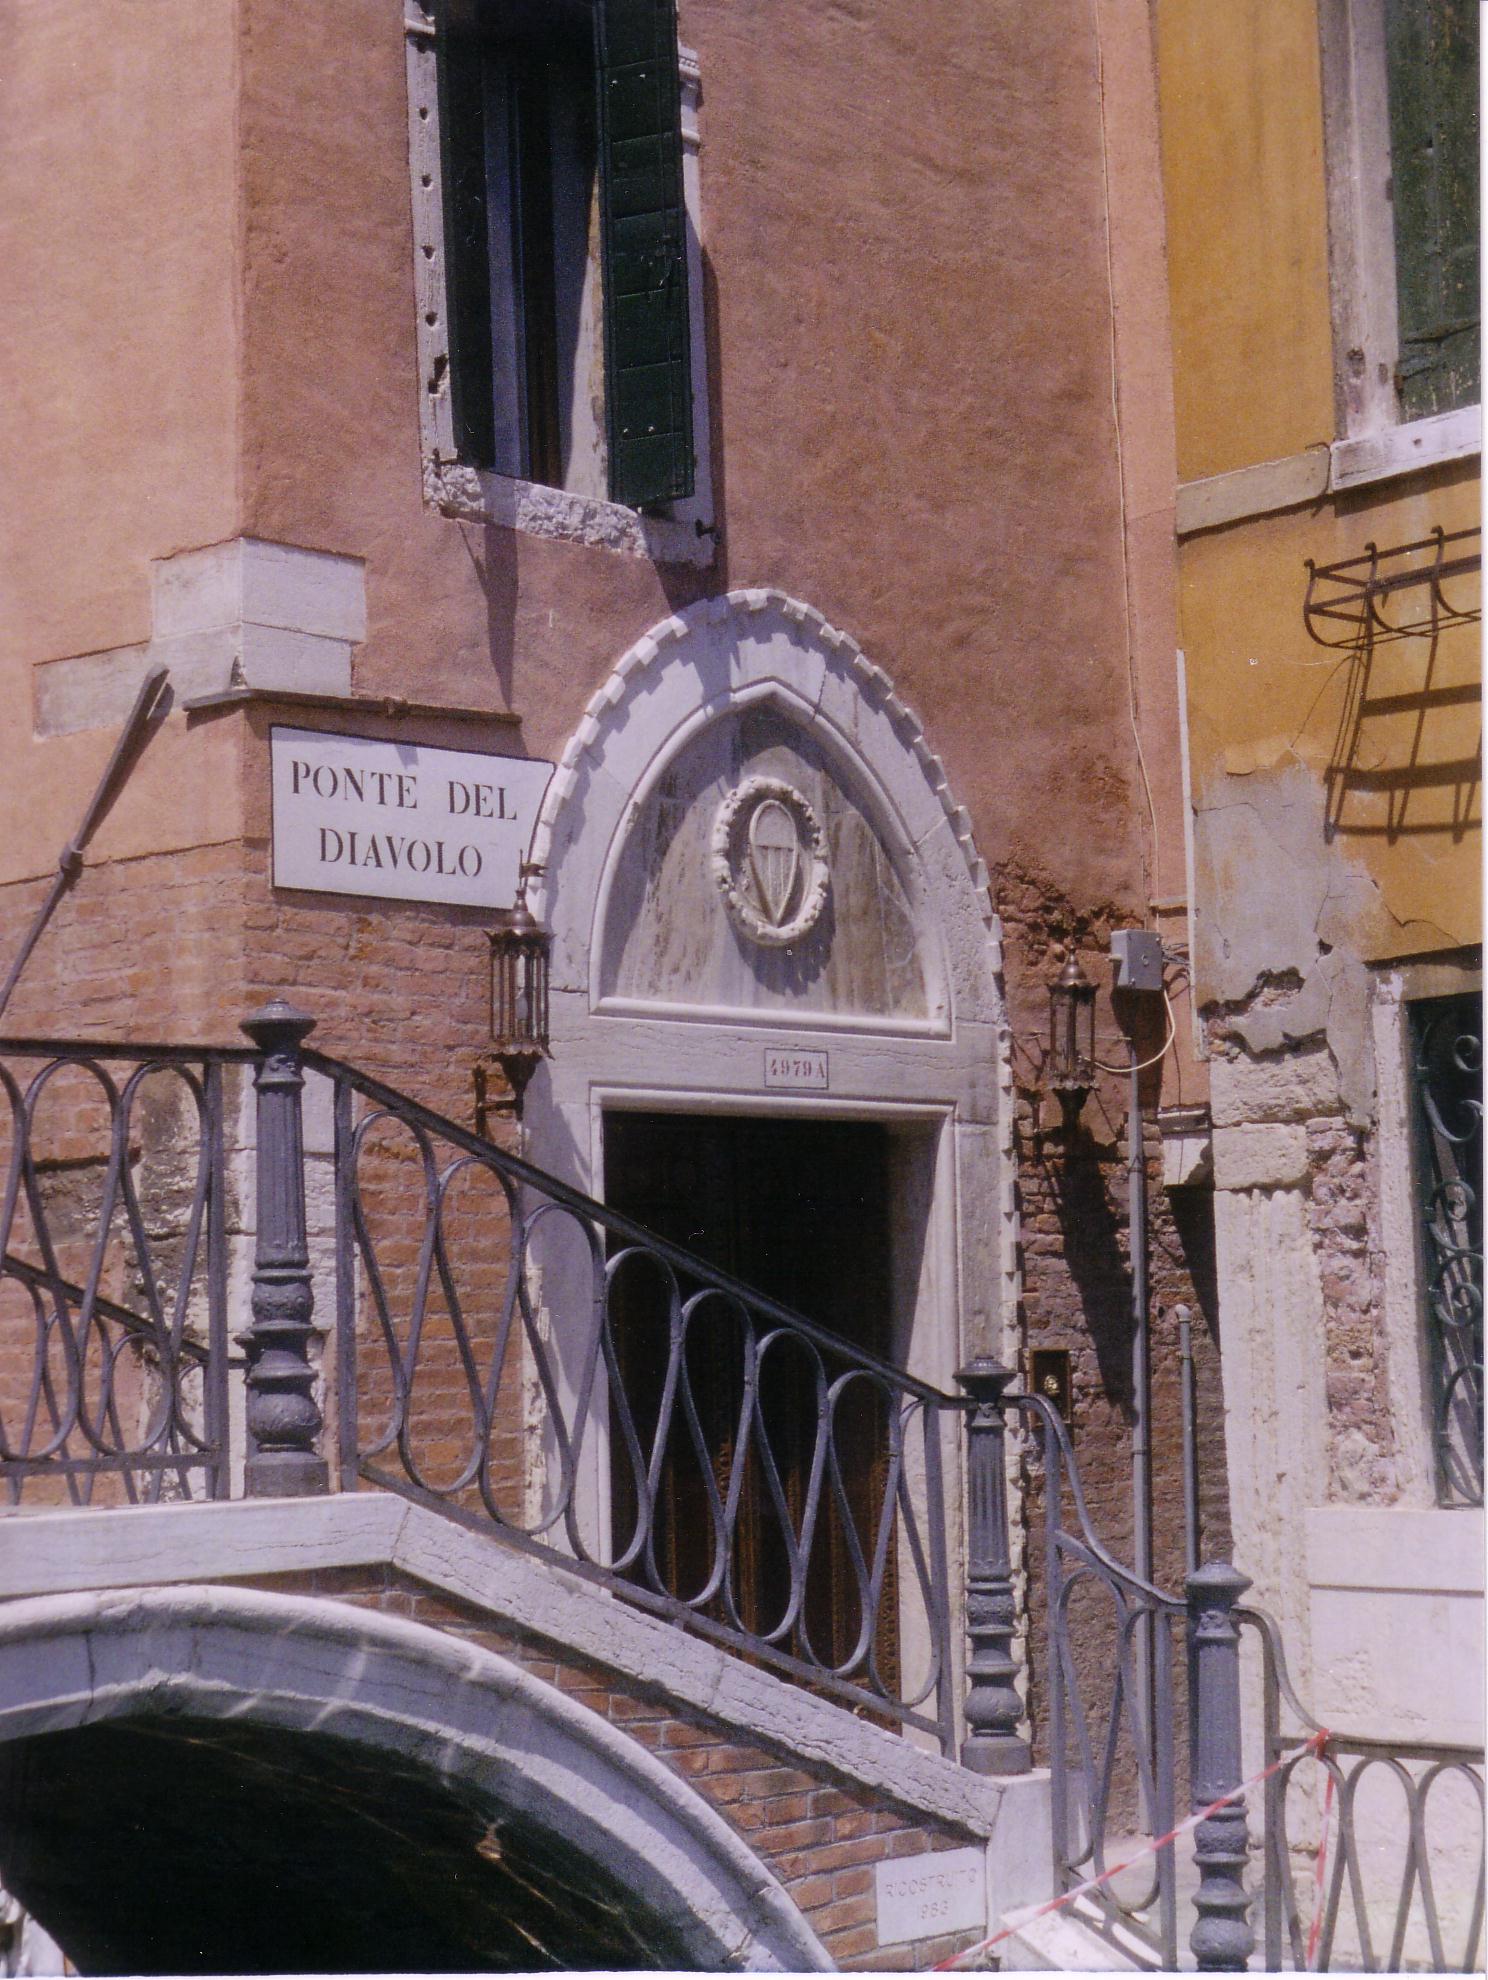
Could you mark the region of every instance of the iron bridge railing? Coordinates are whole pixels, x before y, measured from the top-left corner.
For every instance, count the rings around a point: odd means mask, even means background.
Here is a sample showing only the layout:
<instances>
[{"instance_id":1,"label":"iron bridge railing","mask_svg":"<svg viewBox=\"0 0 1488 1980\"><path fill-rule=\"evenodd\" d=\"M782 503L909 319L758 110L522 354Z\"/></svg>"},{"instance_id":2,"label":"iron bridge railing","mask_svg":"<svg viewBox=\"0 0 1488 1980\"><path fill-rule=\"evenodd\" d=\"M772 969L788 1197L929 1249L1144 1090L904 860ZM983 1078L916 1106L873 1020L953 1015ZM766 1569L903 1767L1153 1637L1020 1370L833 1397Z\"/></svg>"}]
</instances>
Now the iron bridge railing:
<instances>
[{"instance_id":1,"label":"iron bridge railing","mask_svg":"<svg viewBox=\"0 0 1488 1980\"><path fill-rule=\"evenodd\" d=\"M855 1346L364 1073L304 1047L313 1021L277 1001L247 1023L251 1049L0 1040L0 1490L11 1503L89 1505L388 1487L518 1546L878 1719L953 1743L949 1481L964 1479L965 1765L988 1774L1028 1771L1024 1664L1051 1773L1055 1879L1099 1932L1137 1935L1153 1965L1176 1968L1186 1869L1171 1835L1181 1809L1211 1810L1193 1832L1193 1951L1202 1967L1242 1969L1254 1948L1246 1873L1257 1818L1267 1965L1306 1960L1309 1849L1319 1815L1318 1781L1334 1776L1334 1852L1317 1963L1444 1965L1481 1956L1482 1755L1337 1740L1317 1759L1294 1746L1312 1727L1291 1692L1275 1624L1239 1604L1248 1582L1224 1563L1199 1568L1178 1597L1132 1574L1094 1534L1064 1424L1042 1398L1017 1392L1012 1370L974 1360L953 1396ZM1265 1750L1276 1766L1262 1791L1241 1795L1241 1632L1259 1632ZM1386 1774L1402 1798L1405 1850L1387 1865L1369 1785ZM1017 1465L1031 1542L1014 1574L1008 1492ZM252 1317L231 1343L227 1309L237 1250ZM232 1379L245 1391L246 1449L229 1448ZM1454 1796L1476 1815L1478 1841L1464 1846ZM324 1455L323 1392L335 1430L334 1463ZM1145 1838L1136 1870L1112 1871Z\"/></svg>"}]
</instances>

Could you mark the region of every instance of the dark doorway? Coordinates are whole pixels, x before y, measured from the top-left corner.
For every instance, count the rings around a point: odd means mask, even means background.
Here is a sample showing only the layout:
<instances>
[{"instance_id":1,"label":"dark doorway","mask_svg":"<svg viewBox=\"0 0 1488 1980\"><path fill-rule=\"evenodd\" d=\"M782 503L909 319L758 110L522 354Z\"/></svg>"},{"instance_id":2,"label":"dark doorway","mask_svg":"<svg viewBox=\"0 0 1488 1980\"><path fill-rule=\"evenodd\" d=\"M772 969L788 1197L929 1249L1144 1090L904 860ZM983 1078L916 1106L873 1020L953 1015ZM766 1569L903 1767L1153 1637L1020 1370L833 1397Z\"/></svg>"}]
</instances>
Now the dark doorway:
<instances>
[{"instance_id":1,"label":"dark doorway","mask_svg":"<svg viewBox=\"0 0 1488 1980\"><path fill-rule=\"evenodd\" d=\"M754 1422L742 1425L746 1330L738 1314L720 1301L702 1307L687 1337L683 1368L695 1419L684 1404L671 1409L656 1509L651 1577L684 1601L706 1588L720 1561L709 1478L721 1502L740 1486L726 1588L709 1611L757 1636L774 1636L791 1605L792 1573L785 1523L800 1538L815 1464L819 1483L799 1621L779 1646L813 1663L842 1668L869 1632L879 1677L892 1685L897 1659L893 1546L873 1608L864 1585L880 1527L889 1442L888 1398L869 1384L848 1385L832 1418L833 1467L818 1448L826 1396L849 1364L828 1354L820 1364L798 1345L783 1338L763 1356ZM881 1123L615 1112L605 1118L605 1191L613 1207L817 1324L885 1359L892 1359L892 1267L891 1134ZM643 1452L654 1453L672 1342L654 1271L618 1277L611 1309L622 1380ZM637 1504L632 1460L612 1429L612 1499L617 1542L632 1529ZM776 1494L761 1455L764 1439L779 1481Z\"/></svg>"},{"instance_id":2,"label":"dark doorway","mask_svg":"<svg viewBox=\"0 0 1488 1980\"><path fill-rule=\"evenodd\" d=\"M410 1973L676 1968L688 1953L664 1921L643 1913L613 1875L542 1830L529 1814L483 1806L437 1772L334 1737L258 1724L164 1718L107 1722L0 1744L0 1875L83 1974Z\"/></svg>"}]
</instances>

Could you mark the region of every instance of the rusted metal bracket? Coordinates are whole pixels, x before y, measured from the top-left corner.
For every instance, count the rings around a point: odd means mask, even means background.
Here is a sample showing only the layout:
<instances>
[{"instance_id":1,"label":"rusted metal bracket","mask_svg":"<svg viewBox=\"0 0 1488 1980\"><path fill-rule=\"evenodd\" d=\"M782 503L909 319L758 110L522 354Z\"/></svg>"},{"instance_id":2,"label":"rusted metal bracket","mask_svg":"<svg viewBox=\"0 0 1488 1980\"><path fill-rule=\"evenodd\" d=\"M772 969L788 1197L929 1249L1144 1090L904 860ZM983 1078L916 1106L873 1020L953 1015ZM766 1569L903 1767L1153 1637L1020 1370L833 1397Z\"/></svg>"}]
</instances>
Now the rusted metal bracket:
<instances>
[{"instance_id":1,"label":"rusted metal bracket","mask_svg":"<svg viewBox=\"0 0 1488 1980\"><path fill-rule=\"evenodd\" d=\"M1308 584L1304 602L1304 619L1309 635L1322 646L1345 649L1393 638L1428 635L1452 624L1473 624L1481 618L1481 602L1465 604L1459 596L1449 596L1444 587L1481 571L1481 528L1476 527L1449 533L1438 527L1425 539L1381 550L1371 542L1362 555L1322 567L1307 559ZM1405 596L1425 590L1424 600Z\"/></svg>"},{"instance_id":2,"label":"rusted metal bracket","mask_svg":"<svg viewBox=\"0 0 1488 1980\"><path fill-rule=\"evenodd\" d=\"M59 901L83 866L82 854L130 766L167 684L168 670L162 663L152 666L143 679L135 701L76 833L59 856L57 875L33 921L0 992L0 1015L4 1011L22 972Z\"/></svg>"}]
</instances>

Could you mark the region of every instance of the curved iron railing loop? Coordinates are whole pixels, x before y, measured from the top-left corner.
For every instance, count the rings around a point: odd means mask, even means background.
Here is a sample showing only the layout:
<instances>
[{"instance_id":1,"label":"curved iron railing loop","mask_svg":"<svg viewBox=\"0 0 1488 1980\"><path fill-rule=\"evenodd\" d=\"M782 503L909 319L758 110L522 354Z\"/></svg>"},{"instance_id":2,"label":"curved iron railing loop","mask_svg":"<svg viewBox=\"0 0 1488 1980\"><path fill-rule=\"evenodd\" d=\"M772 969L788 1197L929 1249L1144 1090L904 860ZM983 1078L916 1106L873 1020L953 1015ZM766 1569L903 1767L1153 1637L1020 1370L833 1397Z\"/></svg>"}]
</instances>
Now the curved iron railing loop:
<instances>
[{"instance_id":1,"label":"curved iron railing loop","mask_svg":"<svg viewBox=\"0 0 1488 1980\"><path fill-rule=\"evenodd\" d=\"M182 1497L226 1494L226 1288L222 1073L225 1066L251 1063L251 1053L60 1040L0 1040L0 1078L10 1139L0 1210L0 1280L22 1289L29 1312L30 1347L11 1346L30 1367L22 1405L0 1424L0 1476L13 1503L33 1490L60 1491L71 1504L93 1504L104 1479L129 1502L160 1500L168 1485ZM64 1236L56 1223L57 1200L42 1173L53 1161L75 1179ZM126 1276L133 1304L108 1297L102 1288L111 1271ZM9 1062L38 1063L24 1086ZM61 1262L68 1247L79 1256L75 1273ZM157 1101L168 1128L146 1118Z\"/></svg>"},{"instance_id":2,"label":"curved iron railing loop","mask_svg":"<svg viewBox=\"0 0 1488 1980\"><path fill-rule=\"evenodd\" d=\"M886 1687L887 1675L880 1666L878 1642L888 1585L903 1469L903 1415L890 1391L872 1375L850 1371L835 1382L831 1399L833 1433L829 1445L833 1489L858 1586L861 1609L859 1635L838 1674L846 1674L862 1663L872 1687ZM854 1382L863 1385L875 1401L884 1426L883 1485L873 1529L871 1560L862 1546L843 1475L836 1430L837 1410Z\"/></svg>"},{"instance_id":3,"label":"curved iron railing loop","mask_svg":"<svg viewBox=\"0 0 1488 1980\"><path fill-rule=\"evenodd\" d=\"M1315 1958L1315 1970L1328 1971L1336 1953L1348 1971L1396 1971L1404 1965L1439 1970L1481 1971L1485 1900L1485 1847L1488 1843L1484 1756L1479 1749L1330 1733L1322 1751L1298 1743L1325 1730L1300 1702L1288 1671L1283 1640L1275 1619L1257 1607L1238 1607L1235 1617L1257 1633L1262 1657L1264 1753L1269 1766L1280 1763L1263 1788L1265 1969L1280 1971L1288 1954L1295 1969L1305 1968L1312 1919L1302 1911L1315 1875L1320 1784L1330 1777L1334 1788L1327 1870ZM1456 1781L1476 1805L1479 1831L1460 1856L1473 1865L1473 1889L1455 1947L1447 1942L1427 1820L1430 1799L1444 1781ZM1360 1799L1373 1769L1384 1769L1398 1784L1407 1816L1396 1888L1380 1887L1380 1864L1390 1865L1379 1845L1378 1811L1370 1818L1375 1837L1361 1836ZM1309 1831L1303 1844L1294 1845L1289 1811L1295 1792L1306 1797ZM1388 1946L1379 1945L1376 1922L1388 1920ZM1310 1761L1318 1768L1309 1781L1304 1771ZM1345 1923L1353 1938L1339 1943Z\"/></svg>"},{"instance_id":4,"label":"curved iron railing loop","mask_svg":"<svg viewBox=\"0 0 1488 1980\"><path fill-rule=\"evenodd\" d=\"M639 1564L649 1548L653 1511L649 1461L625 1387L611 1321L611 1303L616 1280L633 1261L640 1261L660 1273L666 1296L668 1335L670 1341L674 1312L680 1309L681 1292L673 1267L643 1247L632 1245L611 1254L604 1264L604 1306L601 1318L601 1333L606 1383L606 1400L612 1459L615 1428L619 1426L627 1468L626 1483L636 1496L636 1515L629 1535L622 1544L612 1525L611 1550L606 1564L621 1575Z\"/></svg>"},{"instance_id":5,"label":"curved iron railing loop","mask_svg":"<svg viewBox=\"0 0 1488 1980\"><path fill-rule=\"evenodd\" d=\"M474 1158L460 1157L458 1165L462 1172L495 1177L513 1240L497 1314L496 1329L487 1357L482 1387L481 1419L486 1429L476 1454L478 1495L493 1519L530 1531L534 1530L524 1515L515 1519L501 1510L496 1497L497 1480L492 1477L493 1441L499 1406L500 1390L517 1314L524 1313L525 1258L529 1234L521 1209L517 1187L488 1163L477 1163ZM550 1516L540 1515L536 1526L544 1529L563 1517L564 1508L561 1504Z\"/></svg>"},{"instance_id":6,"label":"curved iron railing loop","mask_svg":"<svg viewBox=\"0 0 1488 1980\"><path fill-rule=\"evenodd\" d=\"M619 1594L786 1673L950 1739L949 1597L938 1425L964 1405L343 1062L306 1050L302 1066L337 1087L339 1255L357 1275L357 1289L337 1296L346 1367L359 1366L365 1430L355 1431L354 1470L604 1581ZM437 1304L450 1323L440 1440L463 1457L437 1477L422 1458L419 1372L431 1354L430 1317ZM378 1121L409 1137L418 1161L373 1181L367 1171ZM678 1574L663 1554L672 1478L685 1478L690 1526ZM637 1388L620 1334L633 1324L656 1343L652 1374ZM505 1209L483 1213L462 1180L479 1167L502 1184ZM917 1672L906 1685L885 1648L892 1625L916 1644ZM912 1418L925 1436L925 1481L911 1489L903 1443ZM870 1485L855 1471L844 1440L869 1435L881 1457ZM827 1641L813 1591L830 1571L839 1609ZM372 1350L353 1339L359 1302L373 1320ZM389 1274L390 1246L418 1260ZM752 1549L752 1594L743 1585L745 1547ZM525 1482L511 1475L520 1444Z\"/></svg>"},{"instance_id":7,"label":"curved iron railing loop","mask_svg":"<svg viewBox=\"0 0 1488 1980\"><path fill-rule=\"evenodd\" d=\"M1056 1883L1065 1890L1108 1873L1114 1809L1120 1798L1133 1798L1139 1832L1155 1838L1169 1833L1177 1817L1177 1777L1174 1726L1179 1708L1172 1665L1172 1630L1188 1620L1188 1602L1141 1577L1114 1557L1094 1530L1067 1427L1047 1400L1031 1391L1007 1395L1006 1404L1026 1421L1027 1447L1042 1462L1043 1594L1047 1618L1046 1664ZM1136 1889L1104 1883L1083 1903L1099 1930L1127 1929L1146 1941L1159 1965L1174 1967L1178 1960L1175 1850L1171 1842L1155 1852ZM1076 1605L1093 1593L1106 1604L1115 1654L1092 1675L1083 1673L1076 1652ZM1069 1795L1076 1779L1086 1786L1088 1834L1077 1836ZM1151 1636L1151 1696L1142 1696L1138 1636Z\"/></svg>"},{"instance_id":8,"label":"curved iron railing loop","mask_svg":"<svg viewBox=\"0 0 1488 1980\"><path fill-rule=\"evenodd\" d=\"M79 1426L98 1450L122 1457L124 1440L114 1393L114 1370L128 1343L123 1336L110 1344L98 1302L116 1193L122 1198L150 1325L144 1345L157 1356L159 1383L158 1413L138 1435L141 1448L201 1451L205 1443L181 1417L179 1388L173 1377L183 1353L190 1298L207 1206L211 1150L205 1086L190 1068L147 1064L136 1069L118 1093L114 1141L99 1219L98 1242L79 1314L80 1361L86 1369L88 1336L96 1334L106 1371L100 1378L100 1413L113 1428L112 1445L88 1415L84 1388ZM171 1314L167 1317L136 1185L129 1172L128 1155L133 1108L146 1079L161 1075L180 1080L195 1108L197 1135L196 1170Z\"/></svg>"},{"instance_id":9,"label":"curved iron railing loop","mask_svg":"<svg viewBox=\"0 0 1488 1980\"><path fill-rule=\"evenodd\" d=\"M592 1418L593 1398L606 1329L607 1276L603 1245L590 1223L562 1206L539 1204L529 1213L513 1214L516 1239L509 1268L515 1305L523 1324L520 1338L536 1372L545 1412L539 1434L551 1437L558 1456L557 1488L547 1491L547 1510L523 1530L534 1537L561 1526L576 1558L587 1553L575 1505L579 1453ZM526 1269L535 1236L551 1217L558 1228L577 1230L582 1239L587 1262L583 1348L571 1422L565 1422L561 1382L541 1326ZM492 1390L493 1408L501 1365L493 1351ZM497 1345L504 1360L509 1334Z\"/></svg>"},{"instance_id":10,"label":"curved iron railing loop","mask_svg":"<svg viewBox=\"0 0 1488 1980\"><path fill-rule=\"evenodd\" d=\"M806 1342L815 1410L811 1458L801 1498L799 1525L793 1516L776 1446L766 1415L764 1388L767 1355L800 1338L792 1328L776 1327L761 1342L753 1410L753 1443L764 1475L775 1532L785 1552L789 1580L785 1610L772 1628L760 1632L768 1642L782 1642L790 1632L796 1653L809 1667L829 1673L834 1667L812 1644L807 1606L811 1562L819 1524L822 1488L830 1458L830 1409L825 1365L814 1343Z\"/></svg>"}]
</instances>

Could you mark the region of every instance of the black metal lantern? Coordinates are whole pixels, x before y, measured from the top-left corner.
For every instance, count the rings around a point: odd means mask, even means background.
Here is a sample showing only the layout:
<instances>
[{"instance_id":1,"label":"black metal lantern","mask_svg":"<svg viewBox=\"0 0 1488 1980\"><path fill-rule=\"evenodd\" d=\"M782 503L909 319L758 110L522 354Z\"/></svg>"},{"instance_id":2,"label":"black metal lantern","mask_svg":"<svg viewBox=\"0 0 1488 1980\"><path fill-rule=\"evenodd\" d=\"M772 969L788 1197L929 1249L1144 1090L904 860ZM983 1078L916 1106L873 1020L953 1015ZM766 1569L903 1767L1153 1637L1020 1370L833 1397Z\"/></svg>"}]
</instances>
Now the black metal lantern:
<instances>
[{"instance_id":1,"label":"black metal lantern","mask_svg":"<svg viewBox=\"0 0 1488 1980\"><path fill-rule=\"evenodd\" d=\"M1049 989L1050 1035L1047 1069L1051 1088L1058 1098L1067 1125L1072 1125L1094 1085L1094 1023L1096 986L1085 974L1073 952Z\"/></svg>"},{"instance_id":2,"label":"black metal lantern","mask_svg":"<svg viewBox=\"0 0 1488 1980\"><path fill-rule=\"evenodd\" d=\"M520 1119L526 1086L549 1047L549 969L551 936L541 928L525 904L525 898L520 898L507 926L489 932L491 951L491 1037L495 1055L511 1089L513 1110Z\"/></svg>"}]
</instances>

